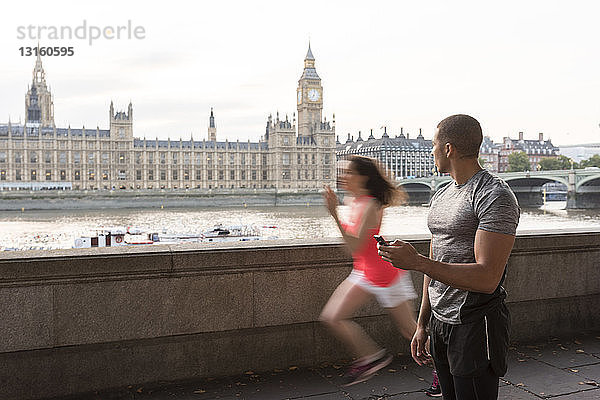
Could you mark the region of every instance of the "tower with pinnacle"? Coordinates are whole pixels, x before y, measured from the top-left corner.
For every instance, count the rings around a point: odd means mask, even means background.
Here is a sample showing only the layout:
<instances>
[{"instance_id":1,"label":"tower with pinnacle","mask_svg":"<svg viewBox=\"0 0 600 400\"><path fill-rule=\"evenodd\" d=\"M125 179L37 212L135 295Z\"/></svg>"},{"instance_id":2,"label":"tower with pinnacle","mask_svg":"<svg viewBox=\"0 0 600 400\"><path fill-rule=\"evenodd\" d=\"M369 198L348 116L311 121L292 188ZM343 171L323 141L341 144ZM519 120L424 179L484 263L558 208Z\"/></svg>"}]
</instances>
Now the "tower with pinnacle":
<instances>
[{"instance_id":1,"label":"tower with pinnacle","mask_svg":"<svg viewBox=\"0 0 600 400\"><path fill-rule=\"evenodd\" d=\"M211 106L211 111L209 119L208 136L208 141L216 142L216 127L213 109Z\"/></svg>"},{"instance_id":2,"label":"tower with pinnacle","mask_svg":"<svg viewBox=\"0 0 600 400\"><path fill-rule=\"evenodd\" d=\"M268 174L272 187L285 190L319 189L324 185L335 185L335 115L330 123L323 115L323 89L320 78L315 69L315 59L309 42L308 50L304 59L304 67L302 75L299 80L296 93L297 107L297 119L295 112L291 117L287 114L283 116L277 112L275 116L269 115L264 138L268 145L269 153L269 169Z\"/></svg>"},{"instance_id":3,"label":"tower with pinnacle","mask_svg":"<svg viewBox=\"0 0 600 400\"><path fill-rule=\"evenodd\" d=\"M111 137L117 140L121 141L125 141L129 142L133 140L133 119L132 102L129 103L127 112L119 111L115 112L113 102L111 101L109 112L110 124L110 133Z\"/></svg>"},{"instance_id":4,"label":"tower with pinnacle","mask_svg":"<svg viewBox=\"0 0 600 400\"><path fill-rule=\"evenodd\" d=\"M303 73L298 82L297 93L298 131L299 136L311 136L320 129L319 125L322 120L323 98L323 88L321 84L321 80L315 69L315 60L309 43L308 50L304 60L304 68Z\"/></svg>"},{"instance_id":5,"label":"tower with pinnacle","mask_svg":"<svg viewBox=\"0 0 600 400\"><path fill-rule=\"evenodd\" d=\"M32 127L54 127L54 111L52 95L47 86L46 82L45 73L43 68L41 59L38 53L33 72L32 84L28 89L25 100L25 115L26 125Z\"/></svg>"}]
</instances>

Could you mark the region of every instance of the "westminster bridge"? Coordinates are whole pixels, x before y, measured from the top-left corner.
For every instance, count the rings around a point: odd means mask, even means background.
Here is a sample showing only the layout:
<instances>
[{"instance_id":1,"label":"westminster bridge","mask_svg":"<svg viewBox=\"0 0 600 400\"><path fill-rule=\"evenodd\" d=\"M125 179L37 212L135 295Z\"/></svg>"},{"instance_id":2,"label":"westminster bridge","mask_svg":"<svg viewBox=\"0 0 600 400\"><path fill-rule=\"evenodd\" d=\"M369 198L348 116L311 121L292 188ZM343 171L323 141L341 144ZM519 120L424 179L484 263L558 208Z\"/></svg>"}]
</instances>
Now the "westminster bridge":
<instances>
[{"instance_id":1,"label":"westminster bridge","mask_svg":"<svg viewBox=\"0 0 600 400\"><path fill-rule=\"evenodd\" d=\"M508 183L515 194L521 206L537 206L544 204L544 190L543 185L554 182L563 183L567 188L567 209L581 209L600 208L600 169L581 169L501 173L495 174ZM429 176L431 177L397 180L398 184L404 188L408 194L411 203L428 203L432 195L453 180L450 176Z\"/></svg>"}]
</instances>

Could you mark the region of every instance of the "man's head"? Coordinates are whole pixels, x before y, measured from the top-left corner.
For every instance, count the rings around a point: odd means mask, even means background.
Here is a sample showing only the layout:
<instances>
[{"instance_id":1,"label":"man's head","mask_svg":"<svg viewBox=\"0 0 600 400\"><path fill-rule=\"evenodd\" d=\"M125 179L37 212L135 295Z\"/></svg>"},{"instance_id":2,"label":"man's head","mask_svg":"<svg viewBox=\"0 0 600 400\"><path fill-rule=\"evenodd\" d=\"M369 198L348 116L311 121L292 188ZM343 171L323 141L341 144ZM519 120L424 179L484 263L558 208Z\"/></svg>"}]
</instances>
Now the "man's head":
<instances>
[{"instance_id":1,"label":"man's head","mask_svg":"<svg viewBox=\"0 0 600 400\"><path fill-rule=\"evenodd\" d=\"M433 141L433 152L436 165L440 172L448 172L449 162L449 158L462 159L477 159L483 138L481 126L477 120L470 116L462 114L458 114L446 118L439 123Z\"/></svg>"}]
</instances>

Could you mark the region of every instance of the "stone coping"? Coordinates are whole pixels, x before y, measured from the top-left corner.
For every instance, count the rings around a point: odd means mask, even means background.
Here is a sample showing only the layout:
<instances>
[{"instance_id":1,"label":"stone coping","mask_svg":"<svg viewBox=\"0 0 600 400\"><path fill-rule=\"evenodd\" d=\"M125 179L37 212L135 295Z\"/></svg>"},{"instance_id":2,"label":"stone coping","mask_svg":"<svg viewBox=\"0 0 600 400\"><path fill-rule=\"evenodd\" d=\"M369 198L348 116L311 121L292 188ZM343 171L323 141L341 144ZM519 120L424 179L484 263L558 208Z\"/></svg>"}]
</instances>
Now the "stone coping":
<instances>
[{"instance_id":1,"label":"stone coping","mask_svg":"<svg viewBox=\"0 0 600 400\"><path fill-rule=\"evenodd\" d=\"M198 275L219 275L263 271L300 270L351 266L352 257L340 238L305 239L225 243L194 243L171 245L131 246L86 249L40 250L17 252L0 252L0 287L61 284L66 281L96 281L170 277L193 274ZM585 255L600 251L599 231L580 229L562 229L551 231L533 231L519 232L509 262L529 255L544 256L551 261L561 254L568 259L574 253L587 259ZM402 239L411 242L422 255L429 252L429 235L402 235ZM389 239L401 238L390 235Z\"/></svg>"},{"instance_id":2,"label":"stone coping","mask_svg":"<svg viewBox=\"0 0 600 400\"><path fill-rule=\"evenodd\" d=\"M2 264L7 261L14 260L27 261L31 260L52 259L72 257L100 257L130 255L146 256L159 254L194 251L199 252L265 250L271 249L306 248L324 246L332 247L343 246L343 240L339 237L333 238L305 239L287 239L265 240L246 242L202 243L168 244L90 248L78 249L8 251L0 252L0 278ZM526 230L518 231L513 252L523 249L523 239L534 237L549 237L560 236L567 237L580 236L586 248L590 243L600 245L597 241L588 242L585 237L600 235L600 225L596 228L565 228L549 230ZM407 235L390 235L385 237L391 240L401 239L412 243L429 242L430 234L409 234ZM580 246L580 244L573 243L574 246ZM560 246L565 246L564 241Z\"/></svg>"}]
</instances>

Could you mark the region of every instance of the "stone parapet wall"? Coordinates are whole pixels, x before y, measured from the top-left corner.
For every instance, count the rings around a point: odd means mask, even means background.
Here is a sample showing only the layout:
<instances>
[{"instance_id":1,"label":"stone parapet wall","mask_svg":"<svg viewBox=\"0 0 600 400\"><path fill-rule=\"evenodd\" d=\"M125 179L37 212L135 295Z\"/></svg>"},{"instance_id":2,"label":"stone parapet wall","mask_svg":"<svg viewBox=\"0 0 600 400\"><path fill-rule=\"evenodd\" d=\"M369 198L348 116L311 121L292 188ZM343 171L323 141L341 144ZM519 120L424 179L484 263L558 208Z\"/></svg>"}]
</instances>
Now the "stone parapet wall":
<instances>
[{"instance_id":1,"label":"stone parapet wall","mask_svg":"<svg viewBox=\"0 0 600 400\"><path fill-rule=\"evenodd\" d=\"M316 241L294 241L260 242L225 245L216 244L59 250L50 252L0 253L0 296L3 306L0 310L0 399L34 399L151 382L233 374L251 370L264 370L292 365L310 365L347 358L348 354L317 321L321 309L337 284L343 280L351 268L351 257L337 239L323 239ZM527 233L519 236L509 262L506 285L513 324L512 340L527 340L600 327L597 309L600 304L600 232L580 232ZM402 339L383 310L374 303L360 310L358 320L380 343L396 352L408 352L408 343ZM410 240L424 255L430 244L426 237L415 237ZM422 275L412 272L417 292L421 291Z\"/></svg>"},{"instance_id":2,"label":"stone parapet wall","mask_svg":"<svg viewBox=\"0 0 600 400\"><path fill-rule=\"evenodd\" d=\"M29 192L19 191L0 192L0 211L63 210L77 209L82 210L134 208L138 209L151 208L216 207L237 207L293 205L323 205L323 195L317 190L257 190L247 189L207 190L195 189L187 191L182 190L152 191L148 190L132 191L116 191L112 192L102 191L33 191Z\"/></svg>"}]
</instances>

